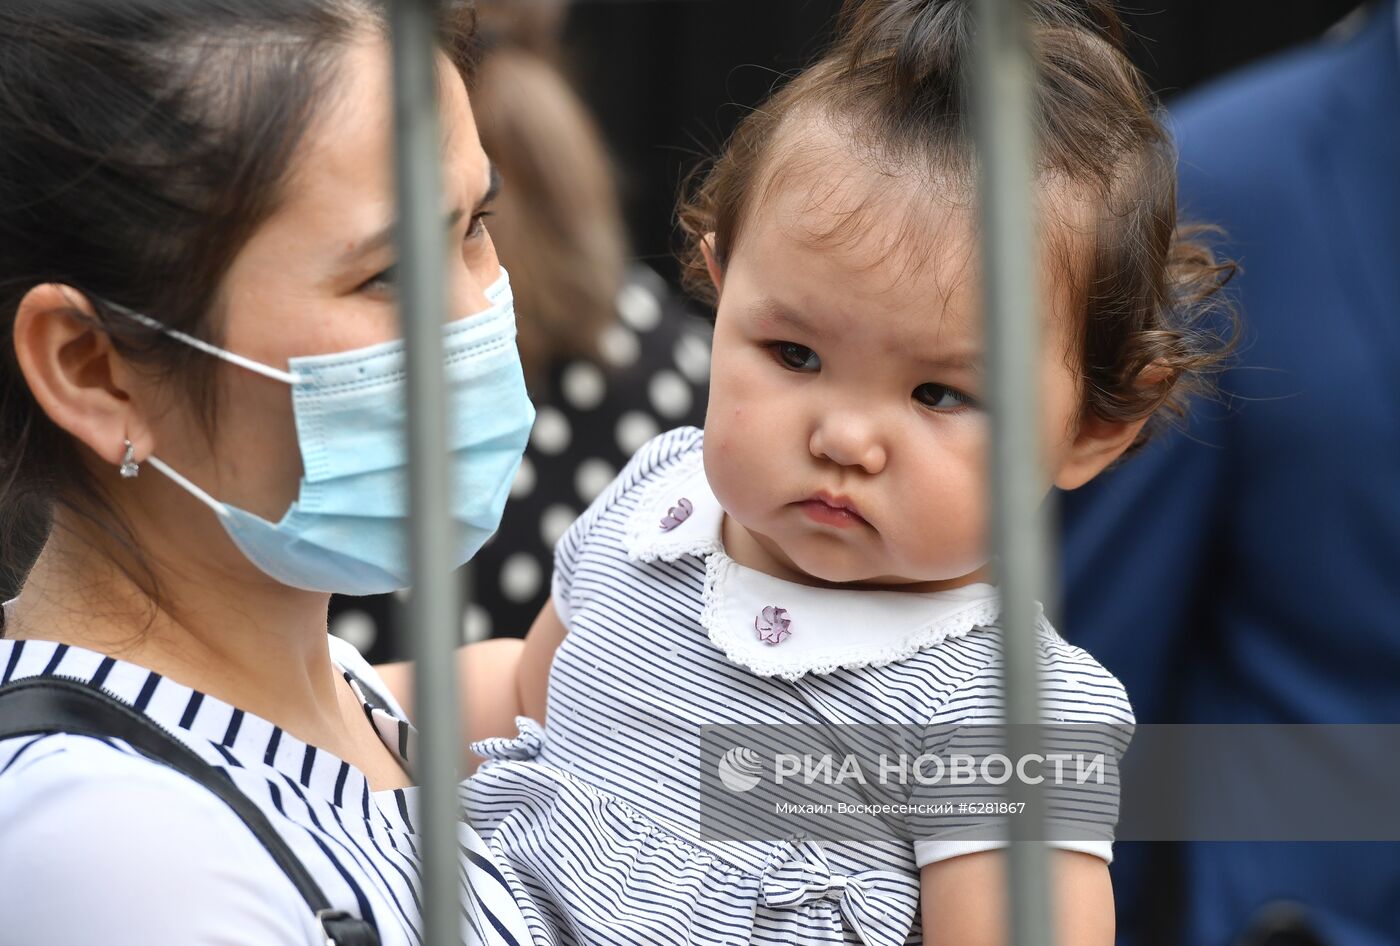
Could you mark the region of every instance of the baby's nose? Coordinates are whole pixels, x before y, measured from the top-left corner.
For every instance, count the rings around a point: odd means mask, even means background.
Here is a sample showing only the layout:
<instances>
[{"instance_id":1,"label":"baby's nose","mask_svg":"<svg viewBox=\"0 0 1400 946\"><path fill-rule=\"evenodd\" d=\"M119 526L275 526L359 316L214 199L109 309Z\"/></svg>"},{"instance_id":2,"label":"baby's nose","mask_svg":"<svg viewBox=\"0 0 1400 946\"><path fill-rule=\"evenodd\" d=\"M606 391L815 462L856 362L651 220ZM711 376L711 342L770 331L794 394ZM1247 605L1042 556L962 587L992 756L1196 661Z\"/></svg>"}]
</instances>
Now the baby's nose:
<instances>
[{"instance_id":1,"label":"baby's nose","mask_svg":"<svg viewBox=\"0 0 1400 946\"><path fill-rule=\"evenodd\" d=\"M814 456L828 460L842 466L857 467L872 475L882 472L887 462L887 452L884 441L876 424L854 412L843 412L839 414L829 414L817 423L812 433L809 448Z\"/></svg>"}]
</instances>

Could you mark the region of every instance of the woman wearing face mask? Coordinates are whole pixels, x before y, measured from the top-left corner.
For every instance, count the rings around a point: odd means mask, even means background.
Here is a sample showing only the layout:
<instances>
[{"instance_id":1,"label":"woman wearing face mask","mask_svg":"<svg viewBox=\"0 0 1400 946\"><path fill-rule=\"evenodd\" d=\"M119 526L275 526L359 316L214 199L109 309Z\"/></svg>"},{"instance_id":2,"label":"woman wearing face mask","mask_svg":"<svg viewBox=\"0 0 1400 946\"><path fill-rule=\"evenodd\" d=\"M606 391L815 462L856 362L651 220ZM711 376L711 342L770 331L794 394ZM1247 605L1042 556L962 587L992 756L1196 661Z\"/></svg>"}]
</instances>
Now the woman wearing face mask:
<instances>
[{"instance_id":1,"label":"woman wearing face mask","mask_svg":"<svg viewBox=\"0 0 1400 946\"><path fill-rule=\"evenodd\" d=\"M179 741L256 810L243 817L206 787L132 749L132 741L60 734L0 738L0 943L327 943L326 922L248 825L262 818L342 918L370 928L383 945L421 943L411 725L375 671L325 634L328 595L380 593L407 585L403 356L394 297L390 69L383 4L374 0L94 0L82 3L21 0L0 6L0 491L2 568L23 582L4 610L0 687L68 679L112 694ZM439 47L446 222L453 321L444 326L457 565L467 560L496 526L533 417L516 351L510 289L483 223L498 180L479 143L465 84L471 11L444 3ZM463 934L471 942L529 942L528 930L475 836L463 825Z\"/></svg>"},{"instance_id":2,"label":"woman wearing face mask","mask_svg":"<svg viewBox=\"0 0 1400 946\"><path fill-rule=\"evenodd\" d=\"M706 404L710 327L694 316L646 264L629 259L622 209L602 136L559 62L566 0L477 0L479 49L471 99L481 139L506 185L489 221L493 242L513 276L519 346L530 396L540 413L497 534L472 561L472 585L462 625L474 636L523 636L549 597L554 546L562 534L642 444L665 428L703 425ZM331 600L330 627L372 659L411 655L402 610L393 596L336 597ZM510 649L502 642L473 649L469 671L488 648ZM504 732L514 732L513 721L505 718Z\"/></svg>"}]
</instances>

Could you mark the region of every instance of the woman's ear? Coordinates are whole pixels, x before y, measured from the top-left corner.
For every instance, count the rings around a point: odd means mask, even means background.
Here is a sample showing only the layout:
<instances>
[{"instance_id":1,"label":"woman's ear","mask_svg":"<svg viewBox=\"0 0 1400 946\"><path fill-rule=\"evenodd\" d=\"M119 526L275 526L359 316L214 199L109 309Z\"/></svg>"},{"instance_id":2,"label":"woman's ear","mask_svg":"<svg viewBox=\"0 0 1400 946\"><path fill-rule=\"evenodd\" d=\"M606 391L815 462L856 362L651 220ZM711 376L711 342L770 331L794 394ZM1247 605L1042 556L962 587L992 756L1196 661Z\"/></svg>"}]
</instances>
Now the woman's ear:
<instances>
[{"instance_id":1,"label":"woman's ear","mask_svg":"<svg viewBox=\"0 0 1400 946\"><path fill-rule=\"evenodd\" d=\"M89 299L72 287L43 283L30 289L19 303L13 327L13 341L20 370L39 407L54 422L114 467L122 463L125 440L131 440L139 457L151 453L146 435L134 416L128 386L134 381L125 362L118 356L107 333L102 330Z\"/></svg>"},{"instance_id":2,"label":"woman's ear","mask_svg":"<svg viewBox=\"0 0 1400 946\"><path fill-rule=\"evenodd\" d=\"M712 232L707 234L701 239L700 248L705 261L709 276L715 288L717 296L722 292L723 273L716 256L715 247L715 234Z\"/></svg>"}]
</instances>

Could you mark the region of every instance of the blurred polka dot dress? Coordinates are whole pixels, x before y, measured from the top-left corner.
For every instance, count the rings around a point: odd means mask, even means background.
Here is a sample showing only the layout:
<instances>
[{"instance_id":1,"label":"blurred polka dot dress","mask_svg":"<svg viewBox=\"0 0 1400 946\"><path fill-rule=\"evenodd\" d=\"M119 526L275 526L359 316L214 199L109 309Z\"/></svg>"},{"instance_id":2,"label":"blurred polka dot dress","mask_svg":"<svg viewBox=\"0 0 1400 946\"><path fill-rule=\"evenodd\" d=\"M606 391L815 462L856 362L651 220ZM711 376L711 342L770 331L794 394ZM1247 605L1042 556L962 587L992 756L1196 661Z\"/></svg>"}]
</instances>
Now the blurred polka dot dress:
<instances>
[{"instance_id":1,"label":"blurred polka dot dress","mask_svg":"<svg viewBox=\"0 0 1400 946\"><path fill-rule=\"evenodd\" d=\"M605 487L639 447L661 431L683 425L703 426L710 362L709 326L692 315L670 292L663 280L649 269L635 268L618 296L618 319L599 339L600 362L573 359L552 366L545 399L536 401L537 419L511 491L501 528L474 559L472 600L466 605L461 628L464 641L500 636L524 636L549 594L554 545L574 520ZM333 597L329 630L353 644L373 662L408 658L410 643L399 627L404 618L399 594L358 598Z\"/></svg>"}]
</instances>

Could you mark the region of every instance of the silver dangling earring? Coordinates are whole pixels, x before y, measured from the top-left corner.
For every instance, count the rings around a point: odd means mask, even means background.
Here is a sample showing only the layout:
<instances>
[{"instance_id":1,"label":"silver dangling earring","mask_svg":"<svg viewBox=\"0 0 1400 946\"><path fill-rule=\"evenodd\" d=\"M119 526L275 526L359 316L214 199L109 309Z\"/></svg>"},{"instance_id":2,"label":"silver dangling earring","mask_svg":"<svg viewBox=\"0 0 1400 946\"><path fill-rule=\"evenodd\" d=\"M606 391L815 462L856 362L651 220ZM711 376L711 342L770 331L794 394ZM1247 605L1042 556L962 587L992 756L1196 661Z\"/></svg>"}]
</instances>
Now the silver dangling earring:
<instances>
[{"instance_id":1,"label":"silver dangling earring","mask_svg":"<svg viewBox=\"0 0 1400 946\"><path fill-rule=\"evenodd\" d=\"M139 464L134 461L134 447L130 440L124 440L125 448L125 452L119 469L120 475L124 478L135 478L139 473Z\"/></svg>"}]
</instances>

